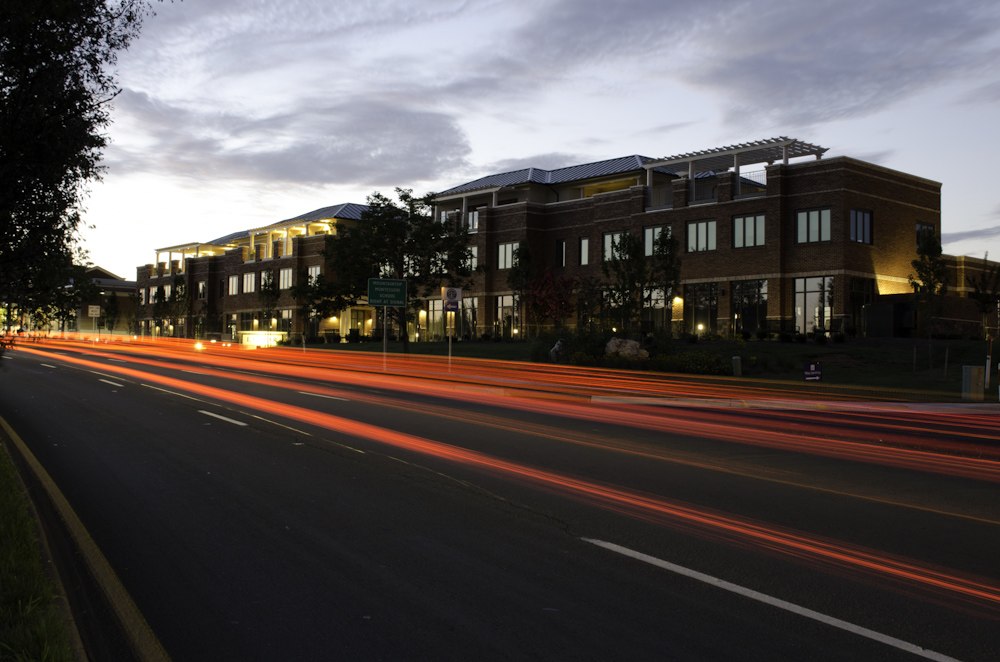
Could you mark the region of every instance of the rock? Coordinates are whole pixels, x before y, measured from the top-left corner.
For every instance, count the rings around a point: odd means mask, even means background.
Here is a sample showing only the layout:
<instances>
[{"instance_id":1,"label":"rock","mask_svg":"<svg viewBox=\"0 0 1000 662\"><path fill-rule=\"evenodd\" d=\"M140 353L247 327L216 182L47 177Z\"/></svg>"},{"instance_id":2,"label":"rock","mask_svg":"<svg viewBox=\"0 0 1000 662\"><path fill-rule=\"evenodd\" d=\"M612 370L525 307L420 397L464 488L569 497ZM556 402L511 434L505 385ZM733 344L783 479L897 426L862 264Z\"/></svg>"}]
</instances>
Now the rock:
<instances>
[{"instance_id":1,"label":"rock","mask_svg":"<svg viewBox=\"0 0 1000 662\"><path fill-rule=\"evenodd\" d=\"M641 345L638 341L615 337L613 337L608 342L605 349L606 356L615 356L631 360L639 360L648 359L649 355L647 350L643 349Z\"/></svg>"}]
</instances>

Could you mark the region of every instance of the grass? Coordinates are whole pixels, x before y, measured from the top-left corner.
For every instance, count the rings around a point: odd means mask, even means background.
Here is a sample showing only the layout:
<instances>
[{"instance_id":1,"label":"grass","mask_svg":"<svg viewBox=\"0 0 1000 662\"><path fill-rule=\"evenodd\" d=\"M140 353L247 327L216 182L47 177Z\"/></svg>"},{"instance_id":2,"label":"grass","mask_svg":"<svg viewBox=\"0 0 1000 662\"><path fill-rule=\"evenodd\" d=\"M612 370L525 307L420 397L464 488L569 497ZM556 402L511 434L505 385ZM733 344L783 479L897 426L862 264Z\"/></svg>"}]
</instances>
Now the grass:
<instances>
[{"instance_id":1,"label":"grass","mask_svg":"<svg viewBox=\"0 0 1000 662\"><path fill-rule=\"evenodd\" d=\"M74 659L67 624L58 603L54 580L43 565L37 525L27 497L6 448L0 447L0 661L68 661Z\"/></svg>"}]
</instances>

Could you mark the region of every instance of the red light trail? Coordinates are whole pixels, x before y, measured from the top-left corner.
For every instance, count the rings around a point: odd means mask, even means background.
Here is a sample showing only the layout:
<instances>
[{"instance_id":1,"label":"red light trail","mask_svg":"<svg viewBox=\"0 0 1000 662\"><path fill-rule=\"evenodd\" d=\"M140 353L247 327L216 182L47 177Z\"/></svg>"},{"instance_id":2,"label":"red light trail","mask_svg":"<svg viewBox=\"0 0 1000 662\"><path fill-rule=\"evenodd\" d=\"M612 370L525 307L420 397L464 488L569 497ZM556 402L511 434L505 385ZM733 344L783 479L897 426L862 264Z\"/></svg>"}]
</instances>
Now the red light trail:
<instances>
[{"instance_id":1,"label":"red light trail","mask_svg":"<svg viewBox=\"0 0 1000 662\"><path fill-rule=\"evenodd\" d=\"M589 501L607 509L650 521L677 526L691 527L708 533L779 552L784 555L885 577L989 605L990 609L1000 609L1000 586L990 580L965 577L907 560L761 523L694 507L651 495L585 480L499 458L425 438L301 407L117 365L110 365L61 354L59 360L101 372L109 372L191 393L398 448L489 471L505 477L513 477L573 498ZM885 462L884 450L909 457L899 465L921 467L928 459L926 452L901 449L860 448L863 444L852 444L841 451L848 457L855 453L862 458L867 452ZM975 477L995 480L997 473L996 463L980 462L974 465L965 464L973 459L935 455L935 462L954 462L954 472L966 471L962 467L978 466ZM547 402L544 407L568 407L582 417L579 404ZM711 434L716 424L701 423L696 434ZM744 429L740 441L753 444L754 435ZM28 349L32 353L47 357L52 354ZM831 440L813 439L809 443L827 442Z\"/></svg>"}]
</instances>

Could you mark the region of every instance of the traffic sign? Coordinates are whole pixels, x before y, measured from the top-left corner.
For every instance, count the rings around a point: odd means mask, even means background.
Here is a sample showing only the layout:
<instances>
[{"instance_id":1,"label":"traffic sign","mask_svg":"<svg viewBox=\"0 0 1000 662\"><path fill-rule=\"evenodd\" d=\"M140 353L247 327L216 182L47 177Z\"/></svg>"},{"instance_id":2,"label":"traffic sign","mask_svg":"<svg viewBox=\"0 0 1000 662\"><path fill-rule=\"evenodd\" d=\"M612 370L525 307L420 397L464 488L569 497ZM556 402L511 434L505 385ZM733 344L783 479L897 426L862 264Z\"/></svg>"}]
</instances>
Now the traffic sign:
<instances>
[{"instance_id":1,"label":"traffic sign","mask_svg":"<svg viewBox=\"0 0 1000 662\"><path fill-rule=\"evenodd\" d=\"M442 299L444 303L444 311L459 311L459 305L462 299L462 292L461 288L446 287L442 287Z\"/></svg>"},{"instance_id":2,"label":"traffic sign","mask_svg":"<svg viewBox=\"0 0 1000 662\"><path fill-rule=\"evenodd\" d=\"M405 279L388 279L368 278L368 301L369 305L377 307L381 306L398 307L406 306L407 291Z\"/></svg>"}]
</instances>

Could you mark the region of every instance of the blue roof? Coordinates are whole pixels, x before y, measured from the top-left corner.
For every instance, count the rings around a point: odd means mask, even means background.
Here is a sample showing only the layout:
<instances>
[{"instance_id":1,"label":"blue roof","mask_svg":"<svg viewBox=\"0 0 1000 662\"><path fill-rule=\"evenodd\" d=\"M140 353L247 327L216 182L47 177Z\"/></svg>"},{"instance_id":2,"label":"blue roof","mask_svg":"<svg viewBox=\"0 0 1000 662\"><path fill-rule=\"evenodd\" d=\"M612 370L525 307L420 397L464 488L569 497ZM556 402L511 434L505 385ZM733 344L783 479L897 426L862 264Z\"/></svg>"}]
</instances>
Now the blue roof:
<instances>
[{"instance_id":1,"label":"blue roof","mask_svg":"<svg viewBox=\"0 0 1000 662\"><path fill-rule=\"evenodd\" d=\"M499 174L489 175L438 193L435 197L439 197L472 191L530 183L550 185L593 178L634 172L643 169L645 164L656 160L649 157L638 155L632 155L602 161L550 170L532 167Z\"/></svg>"}]
</instances>

